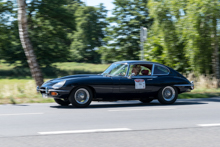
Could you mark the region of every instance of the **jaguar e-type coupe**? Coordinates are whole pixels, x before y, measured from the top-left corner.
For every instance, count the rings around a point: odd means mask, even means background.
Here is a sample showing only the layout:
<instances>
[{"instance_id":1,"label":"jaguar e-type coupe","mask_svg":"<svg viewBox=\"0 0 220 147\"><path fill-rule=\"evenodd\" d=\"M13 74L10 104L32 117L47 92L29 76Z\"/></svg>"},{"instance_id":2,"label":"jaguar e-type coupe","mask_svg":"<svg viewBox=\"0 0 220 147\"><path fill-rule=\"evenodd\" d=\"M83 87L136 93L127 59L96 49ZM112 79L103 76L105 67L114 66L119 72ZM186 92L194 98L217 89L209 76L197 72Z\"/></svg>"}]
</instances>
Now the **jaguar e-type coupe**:
<instances>
[{"instance_id":1,"label":"jaguar e-type coupe","mask_svg":"<svg viewBox=\"0 0 220 147\"><path fill-rule=\"evenodd\" d=\"M143 61L120 61L112 64L101 74L94 75L90 74L74 75L67 76L59 78L53 79L44 83L41 87L37 87L37 91L41 92L43 97L50 97L54 98L55 102L62 106L67 106L71 103L75 107L86 107L90 105L91 101L106 101L129 100L139 100L144 103L150 103L153 99L157 99L162 104L173 104L176 100L179 94L185 92L189 92L195 88L193 82L188 81L185 77L176 71L171 68L161 64L153 62Z\"/></svg>"}]
</instances>

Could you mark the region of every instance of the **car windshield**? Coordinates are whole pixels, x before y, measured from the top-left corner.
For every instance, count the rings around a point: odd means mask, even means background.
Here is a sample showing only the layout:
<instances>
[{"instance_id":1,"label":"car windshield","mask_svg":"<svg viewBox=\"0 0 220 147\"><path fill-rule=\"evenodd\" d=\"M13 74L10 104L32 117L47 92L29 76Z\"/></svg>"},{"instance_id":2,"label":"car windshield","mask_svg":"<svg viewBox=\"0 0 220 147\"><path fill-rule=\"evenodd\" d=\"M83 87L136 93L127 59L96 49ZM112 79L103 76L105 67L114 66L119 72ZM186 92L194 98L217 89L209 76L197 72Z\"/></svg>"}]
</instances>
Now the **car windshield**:
<instances>
[{"instance_id":1,"label":"car windshield","mask_svg":"<svg viewBox=\"0 0 220 147\"><path fill-rule=\"evenodd\" d=\"M115 64L111 64L102 74L102 75L111 76L125 76L128 68L128 65L124 64L119 64L113 63Z\"/></svg>"}]
</instances>

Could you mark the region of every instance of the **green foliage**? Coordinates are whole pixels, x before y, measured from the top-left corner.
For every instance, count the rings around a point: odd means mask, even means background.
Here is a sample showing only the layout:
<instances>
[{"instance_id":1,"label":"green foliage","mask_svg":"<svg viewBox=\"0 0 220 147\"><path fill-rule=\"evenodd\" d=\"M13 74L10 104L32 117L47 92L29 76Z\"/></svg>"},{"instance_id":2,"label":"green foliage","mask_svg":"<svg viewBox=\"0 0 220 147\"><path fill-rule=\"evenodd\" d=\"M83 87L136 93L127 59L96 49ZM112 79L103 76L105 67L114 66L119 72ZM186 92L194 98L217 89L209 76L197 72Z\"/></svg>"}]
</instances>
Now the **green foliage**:
<instances>
[{"instance_id":1,"label":"green foliage","mask_svg":"<svg viewBox=\"0 0 220 147\"><path fill-rule=\"evenodd\" d=\"M186 46L185 48L187 52L191 52L186 56L188 56L190 60L190 64L192 64L194 70L200 73L212 73L212 55L214 52L215 39L217 39L213 36L218 35L217 37L218 43L219 41L219 36L216 31L217 30L219 30L219 25L214 23L219 20L220 16L220 2L217 0L205 0L207 1L198 0L195 2L191 0L190 0L186 6L185 13L187 14L185 18L184 17L183 27L184 25L183 33L184 37L189 41L186 42Z\"/></svg>"},{"instance_id":2,"label":"green foliage","mask_svg":"<svg viewBox=\"0 0 220 147\"><path fill-rule=\"evenodd\" d=\"M70 9L68 5L80 5L75 1L71 2L67 0L44 0L40 2L35 0L28 3L28 14L29 18L28 22L29 26L30 38L34 48L38 61L40 65L50 65L55 62L60 62L65 61L69 56L70 50L69 52L70 41L67 37L67 33L75 29L75 17L72 13L73 10Z\"/></svg>"},{"instance_id":3,"label":"green foliage","mask_svg":"<svg viewBox=\"0 0 220 147\"><path fill-rule=\"evenodd\" d=\"M98 8L90 6L84 7L86 6L79 6L75 14L77 25L76 31L68 36L73 40L71 44L71 50L72 54L71 55L71 59L74 61L81 62L100 63L100 55L97 51L97 48L105 44L102 40L104 37L104 30L103 30L107 25L106 20L105 22L107 11L104 6L101 3Z\"/></svg>"},{"instance_id":4,"label":"green foliage","mask_svg":"<svg viewBox=\"0 0 220 147\"><path fill-rule=\"evenodd\" d=\"M4 59L11 63L15 60L20 57L18 54L22 56L23 58L26 56L19 54L24 52L22 51L24 50L20 50L21 47L20 42L18 38L18 32L17 23L16 23L13 21L11 21L15 15L15 11L13 9L13 1L4 1L0 0L0 59Z\"/></svg>"},{"instance_id":5,"label":"green foliage","mask_svg":"<svg viewBox=\"0 0 220 147\"><path fill-rule=\"evenodd\" d=\"M74 15L75 11L75 7L82 3L77 0L72 1L66 0L44 0L40 1L36 0L32 0L27 2L27 10L29 30L29 35L38 61L41 66L48 66L55 62L66 61L70 56L70 52L69 47L71 43L70 38L69 40L66 33L72 32L75 28L75 17ZM7 12L10 17L10 23L5 22L3 27L0 27L1 34L0 37L0 58L11 64L20 61L22 64L22 66L27 66L27 61L22 48L19 37L18 32L18 25L16 20L16 16L17 12L11 6L12 4L8 2L4 4L5 8L0 10L1 11ZM17 4L13 3L14 7Z\"/></svg>"},{"instance_id":6,"label":"green foliage","mask_svg":"<svg viewBox=\"0 0 220 147\"><path fill-rule=\"evenodd\" d=\"M153 26L152 27L149 33L149 38L148 36L147 44L145 44L146 55L146 59L165 64L175 69L180 71L184 71L188 70L189 65L187 61L186 54L187 54L184 49L184 45L186 40L183 37L181 28L182 26L181 22L182 20L182 4L185 2L181 1L177 2L177 0L167 1L169 0L161 1L151 0L148 5L150 10L150 15L154 20Z\"/></svg>"},{"instance_id":7,"label":"green foliage","mask_svg":"<svg viewBox=\"0 0 220 147\"><path fill-rule=\"evenodd\" d=\"M139 38L140 32L140 26L143 26L149 28L153 20L149 18L149 15L147 5L148 0L122 0L124 1L119 0L115 0L113 3L115 4L115 7L113 11L113 16L107 19L111 24L110 26L106 28L107 35L104 39L107 45L100 48L100 51L99 51L102 55L102 61L105 62L109 62L121 60L135 60L139 59L140 49L139 45L140 41L140 36Z\"/></svg>"},{"instance_id":8,"label":"green foliage","mask_svg":"<svg viewBox=\"0 0 220 147\"><path fill-rule=\"evenodd\" d=\"M190 1L182 0L151 0L148 5L149 7L151 16L154 20L154 22L149 35L148 41L145 45L146 55L146 59L151 60L158 62L163 63L172 67L177 70L184 72L191 70L198 73L205 73L207 74L212 73L212 64L213 44L215 41L214 35L215 30L218 30L218 25L213 23L218 20L220 15L219 8L220 4L218 0L188 0ZM219 36L218 39L219 42Z\"/></svg>"},{"instance_id":9,"label":"green foliage","mask_svg":"<svg viewBox=\"0 0 220 147\"><path fill-rule=\"evenodd\" d=\"M100 63L101 61L105 63L121 60L138 60L140 53L140 26L148 27L148 36L147 41L144 46L145 50L145 59L151 61L158 62L169 66L181 72L186 72L193 71L197 73L203 73L207 74L214 73L215 67L213 56L218 53L213 50L219 47L219 39L220 2L217 0L148 0L114 0L115 7L113 11L113 16L106 19L107 10L102 4L98 7L85 6L80 0L32 0L27 2L27 10L29 29L29 33L38 61L42 67L50 66L55 62L71 61L80 62ZM22 63L18 65L27 65L26 58L19 39L18 30L18 25L16 19L17 12L15 10L16 4L14 0L0 0L0 59L4 59L7 63Z\"/></svg>"}]
</instances>

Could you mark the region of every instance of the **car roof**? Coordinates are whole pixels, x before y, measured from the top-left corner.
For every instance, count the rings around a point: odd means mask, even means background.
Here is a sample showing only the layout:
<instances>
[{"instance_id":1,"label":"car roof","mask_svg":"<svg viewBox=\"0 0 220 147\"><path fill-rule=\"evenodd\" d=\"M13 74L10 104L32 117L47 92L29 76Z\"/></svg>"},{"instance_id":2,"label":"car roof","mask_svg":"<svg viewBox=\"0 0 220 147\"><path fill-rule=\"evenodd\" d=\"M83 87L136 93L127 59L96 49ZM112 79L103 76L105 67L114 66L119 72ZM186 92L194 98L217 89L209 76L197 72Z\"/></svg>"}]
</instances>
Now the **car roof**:
<instances>
[{"instance_id":1,"label":"car roof","mask_svg":"<svg viewBox=\"0 0 220 147\"><path fill-rule=\"evenodd\" d=\"M138 60L128 60L126 61L121 61L115 62L113 63L124 64L157 64L165 66L165 65L155 62L146 61Z\"/></svg>"}]
</instances>

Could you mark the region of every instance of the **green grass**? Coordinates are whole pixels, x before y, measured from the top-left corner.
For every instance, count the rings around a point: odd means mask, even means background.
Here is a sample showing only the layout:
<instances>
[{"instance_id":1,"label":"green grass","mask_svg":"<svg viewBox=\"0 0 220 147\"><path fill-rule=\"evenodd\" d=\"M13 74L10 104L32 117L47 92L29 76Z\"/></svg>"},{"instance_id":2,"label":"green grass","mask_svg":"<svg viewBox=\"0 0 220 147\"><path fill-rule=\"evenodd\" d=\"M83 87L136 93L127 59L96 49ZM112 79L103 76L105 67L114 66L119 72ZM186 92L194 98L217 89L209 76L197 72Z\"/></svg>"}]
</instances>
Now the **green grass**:
<instances>
[{"instance_id":1,"label":"green grass","mask_svg":"<svg viewBox=\"0 0 220 147\"><path fill-rule=\"evenodd\" d=\"M12 103L10 104L27 103L40 103L49 102L53 102L53 99L46 99L42 98L41 94L40 94L36 92L36 88L34 80L30 79L1 79L0 82L0 104L7 104Z\"/></svg>"},{"instance_id":2,"label":"green grass","mask_svg":"<svg viewBox=\"0 0 220 147\"><path fill-rule=\"evenodd\" d=\"M57 67L58 69L63 70L82 70L90 72L94 72L101 73L110 65L108 64L98 64L84 63L68 62L64 62L62 63L54 63L53 65Z\"/></svg>"},{"instance_id":3,"label":"green grass","mask_svg":"<svg viewBox=\"0 0 220 147\"><path fill-rule=\"evenodd\" d=\"M195 89L190 92L183 93L178 96L178 98L183 99L198 98L203 98L216 97L220 96L220 88L216 89L212 88L213 89L198 88L196 89Z\"/></svg>"},{"instance_id":4,"label":"green grass","mask_svg":"<svg viewBox=\"0 0 220 147\"><path fill-rule=\"evenodd\" d=\"M219 97L220 96L220 92L216 92L202 93L197 93L191 92L193 93L183 93L178 96L179 99L184 99L199 98L206 98L215 97Z\"/></svg>"}]
</instances>

